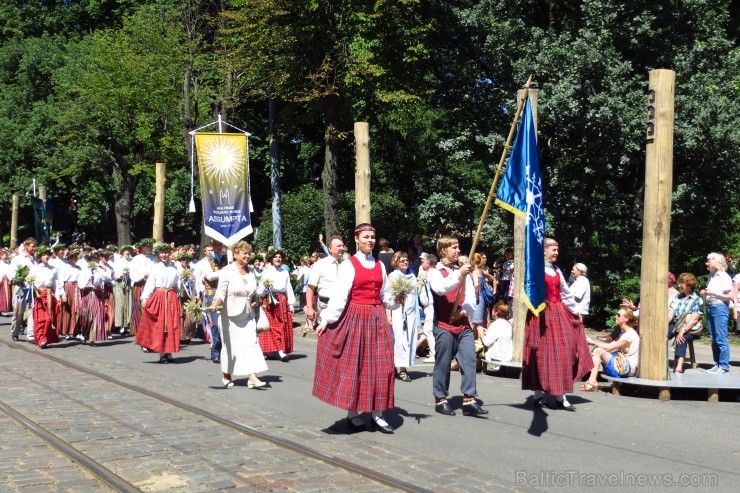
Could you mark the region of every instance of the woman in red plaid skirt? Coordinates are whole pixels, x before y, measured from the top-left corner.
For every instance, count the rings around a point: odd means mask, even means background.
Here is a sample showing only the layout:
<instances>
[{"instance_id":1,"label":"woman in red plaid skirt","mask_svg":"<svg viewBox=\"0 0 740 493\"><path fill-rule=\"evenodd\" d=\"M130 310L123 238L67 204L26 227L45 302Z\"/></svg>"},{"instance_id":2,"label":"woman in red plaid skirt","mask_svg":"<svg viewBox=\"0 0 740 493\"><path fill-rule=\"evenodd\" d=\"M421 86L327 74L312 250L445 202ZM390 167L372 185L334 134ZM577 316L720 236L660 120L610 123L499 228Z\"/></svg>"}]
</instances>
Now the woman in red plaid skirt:
<instances>
[{"instance_id":1,"label":"woman in red plaid skirt","mask_svg":"<svg viewBox=\"0 0 740 493\"><path fill-rule=\"evenodd\" d=\"M181 312L178 294L180 287L180 277L176 266L171 260L172 247L167 244L160 244L153 250L159 261L154 266L149 274L141 296L142 311L141 322L134 341L149 351L161 353L159 363L168 363L173 361L172 353L180 351Z\"/></svg>"},{"instance_id":2,"label":"woman in red plaid skirt","mask_svg":"<svg viewBox=\"0 0 740 493\"><path fill-rule=\"evenodd\" d=\"M29 277L33 278L34 302L32 311L34 319L35 335L35 344L44 350L50 343L59 342L58 334L55 326L59 310L58 299L66 300L63 286L58 277L58 270L49 264L50 248L42 244L36 251L39 261L30 271Z\"/></svg>"},{"instance_id":3,"label":"woman in red plaid skirt","mask_svg":"<svg viewBox=\"0 0 740 493\"><path fill-rule=\"evenodd\" d=\"M400 300L395 299L386 281L385 267L373 257L372 252L375 245L375 230L370 224L359 224L355 230L355 239L359 250L354 256L340 264L336 283L331 293L327 308L321 312L317 334L318 338L313 395L326 403L348 411L347 423L350 430L357 431L364 428L364 422L360 416L361 412L372 412L372 426L384 433L393 433L393 429L383 418L383 411L394 406L394 351L392 333L384 308L396 309Z\"/></svg>"},{"instance_id":4,"label":"woman in red plaid skirt","mask_svg":"<svg viewBox=\"0 0 740 493\"><path fill-rule=\"evenodd\" d=\"M272 354L285 363L289 360L289 354L293 352L293 317L295 297L290 281L290 273L283 268L284 256L282 251L278 250L273 252L269 257L270 266L264 269L257 288L257 295L262 297L262 303L270 325L270 330L258 334L259 343L264 354Z\"/></svg>"},{"instance_id":5,"label":"woman in red plaid skirt","mask_svg":"<svg viewBox=\"0 0 740 493\"><path fill-rule=\"evenodd\" d=\"M568 288L562 272L552 264L557 260L559 252L557 241L547 237L544 242L545 268L546 308L536 317L528 313L525 331L525 344L523 356L522 389L534 391L534 405L541 407L548 406L542 392L547 392L556 398L558 408L574 411L574 407L564 395L573 391L573 382L580 379L590 371L593 365L582 324L579 319L576 304Z\"/></svg>"}]
</instances>

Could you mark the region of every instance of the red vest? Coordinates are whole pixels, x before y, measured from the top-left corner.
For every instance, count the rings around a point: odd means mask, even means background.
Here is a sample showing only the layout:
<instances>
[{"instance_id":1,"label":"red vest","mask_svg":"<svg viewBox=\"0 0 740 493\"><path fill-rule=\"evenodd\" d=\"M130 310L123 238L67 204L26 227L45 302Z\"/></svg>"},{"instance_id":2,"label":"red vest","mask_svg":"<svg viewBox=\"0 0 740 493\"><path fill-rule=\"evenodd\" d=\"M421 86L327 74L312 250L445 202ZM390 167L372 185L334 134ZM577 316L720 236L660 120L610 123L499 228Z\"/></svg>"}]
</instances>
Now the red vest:
<instances>
[{"instance_id":1,"label":"red vest","mask_svg":"<svg viewBox=\"0 0 740 493\"><path fill-rule=\"evenodd\" d=\"M383 283L383 272L379 261L376 261L374 267L369 269L363 266L359 260L353 255L350 259L355 271L354 281L349 296L349 301L357 304L366 305L381 305L380 294Z\"/></svg>"},{"instance_id":2,"label":"red vest","mask_svg":"<svg viewBox=\"0 0 740 493\"><path fill-rule=\"evenodd\" d=\"M449 323L450 315L456 299L458 288L452 290L445 295L441 296L433 292L434 300L434 311L437 324L441 329L446 330L454 334L458 334L469 327L468 317L462 317L456 321L453 325ZM444 279L449 276L449 272L446 268L438 269Z\"/></svg>"}]
</instances>

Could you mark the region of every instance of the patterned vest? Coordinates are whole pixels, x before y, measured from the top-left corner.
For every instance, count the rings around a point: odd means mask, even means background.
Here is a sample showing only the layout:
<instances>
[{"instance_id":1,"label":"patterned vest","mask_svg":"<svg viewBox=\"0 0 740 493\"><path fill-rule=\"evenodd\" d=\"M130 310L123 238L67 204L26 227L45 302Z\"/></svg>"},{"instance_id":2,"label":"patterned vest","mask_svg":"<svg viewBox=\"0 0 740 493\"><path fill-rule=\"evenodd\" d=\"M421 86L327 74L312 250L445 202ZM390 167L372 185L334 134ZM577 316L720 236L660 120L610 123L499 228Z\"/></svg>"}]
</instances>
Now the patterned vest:
<instances>
[{"instance_id":1,"label":"patterned vest","mask_svg":"<svg viewBox=\"0 0 740 493\"><path fill-rule=\"evenodd\" d=\"M434 306L435 318L439 327L452 333L457 335L469 327L468 317L462 317L455 322L454 325L449 323L450 316L455 302L458 289L453 289L445 295L441 296L432 291L434 298ZM449 271L445 268L438 269L444 279L449 276Z\"/></svg>"}]
</instances>

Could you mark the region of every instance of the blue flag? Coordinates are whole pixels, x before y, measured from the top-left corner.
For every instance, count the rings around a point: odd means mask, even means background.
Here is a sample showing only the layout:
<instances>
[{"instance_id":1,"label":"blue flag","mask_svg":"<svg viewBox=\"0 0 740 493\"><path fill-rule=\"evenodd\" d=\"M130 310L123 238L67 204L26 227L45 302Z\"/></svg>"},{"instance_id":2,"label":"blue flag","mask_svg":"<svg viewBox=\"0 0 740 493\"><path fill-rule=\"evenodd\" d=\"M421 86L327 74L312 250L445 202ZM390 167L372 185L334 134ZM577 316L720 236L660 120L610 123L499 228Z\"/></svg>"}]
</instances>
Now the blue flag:
<instances>
[{"instance_id":1,"label":"blue flag","mask_svg":"<svg viewBox=\"0 0 740 493\"><path fill-rule=\"evenodd\" d=\"M511 154L508 160L502 181L497 192L496 204L512 212L525 218L525 238L524 261L525 265L524 286L525 304L534 315L538 315L545 307L544 256L544 245L545 223L541 178L535 128L530 101L527 96Z\"/></svg>"}]
</instances>

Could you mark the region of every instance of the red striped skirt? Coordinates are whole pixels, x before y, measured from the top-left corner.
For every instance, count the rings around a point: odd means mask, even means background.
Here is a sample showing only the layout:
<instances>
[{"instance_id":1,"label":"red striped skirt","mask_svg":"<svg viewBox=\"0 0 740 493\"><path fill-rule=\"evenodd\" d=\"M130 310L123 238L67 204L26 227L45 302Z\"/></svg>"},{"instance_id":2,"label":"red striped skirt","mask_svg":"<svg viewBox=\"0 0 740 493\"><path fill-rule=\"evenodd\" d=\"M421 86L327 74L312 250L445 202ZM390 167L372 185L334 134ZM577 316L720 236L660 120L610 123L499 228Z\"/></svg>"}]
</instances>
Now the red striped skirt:
<instances>
[{"instance_id":1,"label":"red striped skirt","mask_svg":"<svg viewBox=\"0 0 740 493\"><path fill-rule=\"evenodd\" d=\"M141 296L146 281L144 280L134 283L131 287L131 311L130 330L131 334L135 336L137 333L138 328L141 322L142 315Z\"/></svg>"},{"instance_id":2,"label":"red striped skirt","mask_svg":"<svg viewBox=\"0 0 740 493\"><path fill-rule=\"evenodd\" d=\"M111 287L107 286L103 288L104 316L104 328L106 333L111 332L113 325L115 313L115 304L113 291Z\"/></svg>"},{"instance_id":3,"label":"red striped skirt","mask_svg":"<svg viewBox=\"0 0 740 493\"><path fill-rule=\"evenodd\" d=\"M361 412L380 411L394 407L394 352L391 328L382 305L361 305L350 302L339 321L318 338L313 394L317 398L333 406L343 409Z\"/></svg>"},{"instance_id":4,"label":"red striped skirt","mask_svg":"<svg viewBox=\"0 0 740 493\"><path fill-rule=\"evenodd\" d=\"M35 344L39 345L43 343L54 343L59 341L57 331L53 324L57 317L59 308L57 301L49 289L39 289L40 296L35 298L32 311L34 323L34 336Z\"/></svg>"},{"instance_id":5,"label":"red striped skirt","mask_svg":"<svg viewBox=\"0 0 740 493\"><path fill-rule=\"evenodd\" d=\"M11 286L10 281L6 276L0 283L0 312L8 312L12 311L12 290Z\"/></svg>"},{"instance_id":6,"label":"red striped skirt","mask_svg":"<svg viewBox=\"0 0 740 493\"><path fill-rule=\"evenodd\" d=\"M549 303L539 317L528 316L525 331L525 341L522 366L522 390L542 390L555 396L573 392L573 381L579 380L593 368L593 363L586 340L584 329L577 315L573 315L561 302Z\"/></svg>"},{"instance_id":7,"label":"red striped skirt","mask_svg":"<svg viewBox=\"0 0 740 493\"><path fill-rule=\"evenodd\" d=\"M166 353L180 352L181 312L179 298L175 290L159 288L155 290L141 311L141 322L134 341L151 352Z\"/></svg>"},{"instance_id":8,"label":"red striped skirt","mask_svg":"<svg viewBox=\"0 0 740 493\"><path fill-rule=\"evenodd\" d=\"M258 334L259 344L264 353L273 353L281 350L286 353L292 353L294 344L293 337L293 314L288 305L287 296L283 293L276 293L278 304L272 305L267 302L267 298L263 298L262 304L270 324L270 330Z\"/></svg>"}]
</instances>

